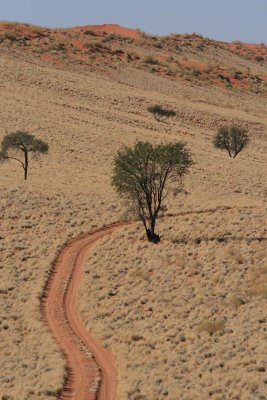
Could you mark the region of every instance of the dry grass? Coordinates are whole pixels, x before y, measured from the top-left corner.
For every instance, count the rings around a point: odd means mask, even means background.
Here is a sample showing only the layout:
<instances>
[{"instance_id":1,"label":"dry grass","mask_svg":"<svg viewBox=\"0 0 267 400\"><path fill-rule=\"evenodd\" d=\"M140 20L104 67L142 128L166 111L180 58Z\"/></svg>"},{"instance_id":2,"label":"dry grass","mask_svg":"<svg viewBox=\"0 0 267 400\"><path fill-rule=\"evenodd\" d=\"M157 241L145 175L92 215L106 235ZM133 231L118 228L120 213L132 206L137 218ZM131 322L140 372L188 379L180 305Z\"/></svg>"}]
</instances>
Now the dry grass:
<instances>
[{"instance_id":1,"label":"dry grass","mask_svg":"<svg viewBox=\"0 0 267 400\"><path fill-rule=\"evenodd\" d=\"M172 35L161 38L115 26L107 27L109 34L96 26L82 27L74 29L56 29L40 28L27 24L10 23L0 22L0 50L11 49L18 54L33 54L43 61L69 68L76 67L82 64L91 70L98 71L100 66L107 71L111 69L124 68L128 65L139 68L175 81L183 80L193 86L216 86L230 91L247 91L257 94L261 93L266 95L266 68L267 46L263 45L255 45L224 43L204 38L198 35ZM137 49L140 53L139 57L124 56ZM127 30L131 37L126 37ZM96 59L96 63L91 62Z\"/></svg>"},{"instance_id":2,"label":"dry grass","mask_svg":"<svg viewBox=\"0 0 267 400\"><path fill-rule=\"evenodd\" d=\"M148 245L138 224L98 244L86 268L79 294L79 306L84 322L116 357L120 380L119 399L202 399L211 396L218 399L261 399L267 389L261 369L266 363L266 333L262 322L266 316L265 298L248 292L258 282L259 274L266 277L266 202L266 100L262 95L235 92L231 93L219 89L185 85L130 67L108 70L94 64L97 73L78 67L69 71L51 66L44 62L15 52L14 55L1 55L1 139L5 133L19 129L28 130L50 144L50 154L39 161L31 160L28 182L24 183L20 165L14 162L1 164L0 231L1 282L0 293L4 300L0 323L1 359L0 395L21 400L54 399L53 393L61 389L65 370L62 355L44 325L40 313L40 296L52 262L60 246L69 238L125 217L124 205L118 200L110 185L110 174L114 153L125 144L132 145L138 138L154 142L185 140L194 153L195 166L185 182L189 196L169 200L171 216L160 221L159 231L163 236L162 243L157 246ZM253 145L234 161L212 148L211 138L217 126L237 121L253 133ZM159 102L179 112L178 119L159 125L146 111L147 107ZM204 320L213 321L227 316L224 331L209 335L197 332L196 327ZM244 298L245 304L238 308L225 304L230 294Z\"/></svg>"},{"instance_id":3,"label":"dry grass","mask_svg":"<svg viewBox=\"0 0 267 400\"><path fill-rule=\"evenodd\" d=\"M263 325L267 318L262 297L253 297L248 293L251 277L258 270L262 271L263 261L258 262L258 254L265 250L265 242L261 243L254 239L254 232L259 232L266 212L262 213L257 209L243 208L226 209L223 213L220 209L201 213L193 212L185 215L169 217L160 221L159 230L164 237L161 244L154 246L148 245L144 239L142 226L138 224L102 241L96 245L87 265L79 292L79 308L85 324L102 343L106 347L115 354L120 375L120 399L134 398L138 395L145 399L155 398L184 399L192 398L201 399L211 397L225 399L238 397L243 399L259 398L265 391L264 377L259 369L265 365L266 354L264 341L267 336ZM229 252L229 242L244 256L242 265ZM229 230L234 238L224 241L210 240L203 229L213 238L219 233L226 237ZM241 217L243 220L243 236L238 238ZM173 231L184 241L180 242L172 240ZM202 243L196 243L195 236L203 237ZM252 383L257 383L257 389L254 394L252 388Z\"/></svg>"},{"instance_id":4,"label":"dry grass","mask_svg":"<svg viewBox=\"0 0 267 400\"><path fill-rule=\"evenodd\" d=\"M198 332L206 332L212 335L217 332L223 332L225 325L225 320L219 320L218 319L214 321L206 320L202 321L197 327Z\"/></svg>"},{"instance_id":5,"label":"dry grass","mask_svg":"<svg viewBox=\"0 0 267 400\"><path fill-rule=\"evenodd\" d=\"M263 281L261 279L259 280L253 282L253 283L248 290L248 293L253 296L262 296L265 298L267 298L267 280Z\"/></svg>"}]
</instances>

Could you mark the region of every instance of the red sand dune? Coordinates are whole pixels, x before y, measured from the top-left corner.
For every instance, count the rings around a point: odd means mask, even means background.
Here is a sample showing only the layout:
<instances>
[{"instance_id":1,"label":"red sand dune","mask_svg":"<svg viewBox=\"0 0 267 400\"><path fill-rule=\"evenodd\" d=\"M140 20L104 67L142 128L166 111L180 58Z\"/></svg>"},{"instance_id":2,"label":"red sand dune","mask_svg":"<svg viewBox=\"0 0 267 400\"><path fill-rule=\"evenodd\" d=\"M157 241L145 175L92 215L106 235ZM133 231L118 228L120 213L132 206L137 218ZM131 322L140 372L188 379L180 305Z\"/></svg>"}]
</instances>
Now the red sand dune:
<instances>
[{"instance_id":1,"label":"red sand dune","mask_svg":"<svg viewBox=\"0 0 267 400\"><path fill-rule=\"evenodd\" d=\"M140 34L137 30L123 27L117 24L104 24L100 25L93 25L79 26L70 28L70 29L75 30L81 30L79 31L86 30L91 30L97 32L104 32L117 34L124 37L129 37L134 39L138 39L140 38Z\"/></svg>"}]
</instances>

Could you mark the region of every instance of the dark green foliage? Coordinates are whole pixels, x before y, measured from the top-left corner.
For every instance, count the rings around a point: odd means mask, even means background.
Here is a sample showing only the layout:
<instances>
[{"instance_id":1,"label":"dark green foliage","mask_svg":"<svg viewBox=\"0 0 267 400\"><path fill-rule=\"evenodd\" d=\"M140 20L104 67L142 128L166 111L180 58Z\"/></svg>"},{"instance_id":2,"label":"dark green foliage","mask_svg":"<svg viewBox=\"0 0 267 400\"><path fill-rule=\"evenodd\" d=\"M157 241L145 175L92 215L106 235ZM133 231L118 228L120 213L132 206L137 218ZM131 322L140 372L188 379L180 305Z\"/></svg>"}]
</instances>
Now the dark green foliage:
<instances>
[{"instance_id":1,"label":"dark green foliage","mask_svg":"<svg viewBox=\"0 0 267 400\"><path fill-rule=\"evenodd\" d=\"M28 158L30 152L36 156L43 153L47 153L49 148L48 144L39 139L36 139L35 136L27 132L18 131L7 134L2 141L1 145L0 160L5 161L3 160L11 159L15 160L21 163L23 167L24 171L24 175L25 181L27 178L29 160L29 156ZM22 152L24 160L23 161L14 156L17 154L19 154ZM9 153L11 150L11 156Z\"/></svg>"},{"instance_id":2,"label":"dark green foliage","mask_svg":"<svg viewBox=\"0 0 267 400\"><path fill-rule=\"evenodd\" d=\"M117 154L114 161L114 166L112 182L117 191L127 202L130 208L143 222L148 240L156 243L160 240L159 236L155 233L155 228L156 220L160 211L164 212L166 209L164 202L168 195L172 194L175 195L183 191L183 177L188 171L192 163L191 155L185 144L180 142L176 143L162 144L154 146L148 142L143 142L139 141L132 147L126 147Z\"/></svg>"},{"instance_id":3,"label":"dark green foliage","mask_svg":"<svg viewBox=\"0 0 267 400\"><path fill-rule=\"evenodd\" d=\"M160 105L156 105L148 107L148 111L153 114L153 115L157 121L161 122L169 118L169 117L173 117L176 116L176 112L172 110L162 108Z\"/></svg>"},{"instance_id":4,"label":"dark green foliage","mask_svg":"<svg viewBox=\"0 0 267 400\"><path fill-rule=\"evenodd\" d=\"M236 126L232 126L228 127L226 126L219 129L214 138L213 143L215 147L224 150L228 152L229 156L234 158L249 144L250 140L245 129Z\"/></svg>"}]
</instances>

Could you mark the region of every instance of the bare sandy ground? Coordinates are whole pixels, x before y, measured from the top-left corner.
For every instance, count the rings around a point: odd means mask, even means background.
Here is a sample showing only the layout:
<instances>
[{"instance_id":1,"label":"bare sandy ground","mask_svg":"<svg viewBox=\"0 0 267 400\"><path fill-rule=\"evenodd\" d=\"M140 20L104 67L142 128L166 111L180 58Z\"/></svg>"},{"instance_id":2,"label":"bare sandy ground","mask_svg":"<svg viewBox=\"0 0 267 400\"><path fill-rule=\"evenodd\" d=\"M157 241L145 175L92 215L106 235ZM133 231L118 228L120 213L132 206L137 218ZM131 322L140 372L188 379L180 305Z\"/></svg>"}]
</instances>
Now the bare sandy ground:
<instances>
[{"instance_id":1,"label":"bare sandy ground","mask_svg":"<svg viewBox=\"0 0 267 400\"><path fill-rule=\"evenodd\" d=\"M159 246L149 246L144 239L141 226L126 229L98 242L93 249L78 291L77 304L85 327L115 357L119 380L118 399L201 399L205 398L262 400L266 394L266 271L266 189L267 185L266 162L266 99L261 95L185 85L129 68L113 70L103 75L87 71L64 71L4 54L0 59L1 135L19 129L28 130L50 144L49 156L30 161L29 182L24 183L20 166L12 162L1 165L0 230L1 283L0 290L3 301L0 324L1 358L0 397L15 400L53 400L52 393L63 389L66 363L58 345L43 322L40 312L40 299L52 265L58 252L66 242L82 234L130 217L109 184L113 155L124 145L131 145L138 139L154 142L185 140L192 150L195 164L185 182L189 195L169 200L169 211L173 216L160 221L159 232L164 238ZM211 139L218 126L231 123L246 126L252 136L252 145L234 161L213 149ZM160 125L146 112L147 106L158 103L176 109L178 118Z\"/></svg>"}]
</instances>

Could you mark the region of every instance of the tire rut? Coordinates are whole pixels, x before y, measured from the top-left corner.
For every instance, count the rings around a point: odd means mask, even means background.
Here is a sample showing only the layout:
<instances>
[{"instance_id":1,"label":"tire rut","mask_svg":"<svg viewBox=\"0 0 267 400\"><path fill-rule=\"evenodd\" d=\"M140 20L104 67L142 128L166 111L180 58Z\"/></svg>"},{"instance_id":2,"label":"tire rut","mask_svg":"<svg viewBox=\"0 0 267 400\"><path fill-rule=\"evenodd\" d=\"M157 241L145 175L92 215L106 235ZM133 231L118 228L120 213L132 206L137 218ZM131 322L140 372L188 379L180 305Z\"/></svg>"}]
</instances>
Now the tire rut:
<instances>
[{"instance_id":1,"label":"tire rut","mask_svg":"<svg viewBox=\"0 0 267 400\"><path fill-rule=\"evenodd\" d=\"M88 234L79 237L67 243L59 253L54 263L42 297L41 309L45 322L66 358L67 364L63 392L58 394L60 399L65 400L69 399L76 400L115 400L117 395L117 373L114 359L91 335L85 328L82 323L81 318L75 306L76 297L76 293L81 277L83 267L95 242L104 237L111 234L116 230L131 223L128 222L114 224L107 227L96 230Z\"/></svg>"}]
</instances>

